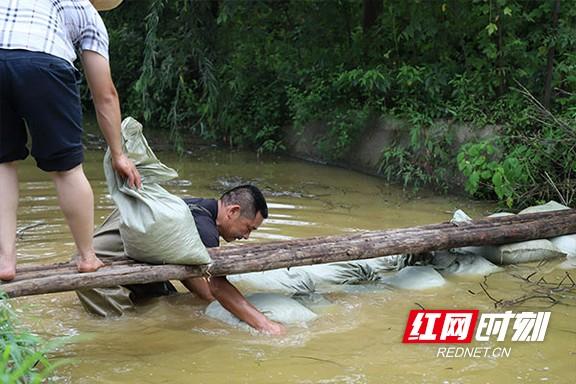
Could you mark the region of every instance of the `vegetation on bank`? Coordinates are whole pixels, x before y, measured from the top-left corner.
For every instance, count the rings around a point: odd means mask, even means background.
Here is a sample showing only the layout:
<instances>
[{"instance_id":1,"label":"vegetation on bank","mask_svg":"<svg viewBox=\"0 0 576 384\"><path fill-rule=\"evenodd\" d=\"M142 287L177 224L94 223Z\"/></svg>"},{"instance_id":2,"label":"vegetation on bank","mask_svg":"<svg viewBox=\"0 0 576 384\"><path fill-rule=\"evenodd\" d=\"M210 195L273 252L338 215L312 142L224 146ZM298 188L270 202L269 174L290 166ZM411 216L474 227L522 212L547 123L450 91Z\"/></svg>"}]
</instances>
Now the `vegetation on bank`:
<instances>
[{"instance_id":1,"label":"vegetation on bank","mask_svg":"<svg viewBox=\"0 0 576 384\"><path fill-rule=\"evenodd\" d=\"M446 191L454 180L464 178L467 192L474 197L500 200L516 208L552 198L574 204L576 161L576 9L571 2L506 0L341 0L327 1L305 0L249 1L224 0L125 0L120 9L103 14L110 35L113 74L122 98L124 112L169 130L177 146L181 137L192 132L214 142L272 152L283 150L286 127L304 132L311 123L321 122L327 133L315 143L328 160L340 160L373 120L391 115L408 123L407 141L403 138L382 149L381 174L390 180L401 181L408 187L432 186ZM478 135L461 146L454 138L453 124L464 124L479 132L488 125L497 127L497 135L482 138Z\"/></svg>"},{"instance_id":2,"label":"vegetation on bank","mask_svg":"<svg viewBox=\"0 0 576 384\"><path fill-rule=\"evenodd\" d=\"M17 315L4 295L0 291L0 383L5 384L13 384L28 383L30 384L47 382L55 369L63 363L63 359L55 362L48 359L47 354L55 348L62 340L49 343L19 326L19 321Z\"/></svg>"}]
</instances>

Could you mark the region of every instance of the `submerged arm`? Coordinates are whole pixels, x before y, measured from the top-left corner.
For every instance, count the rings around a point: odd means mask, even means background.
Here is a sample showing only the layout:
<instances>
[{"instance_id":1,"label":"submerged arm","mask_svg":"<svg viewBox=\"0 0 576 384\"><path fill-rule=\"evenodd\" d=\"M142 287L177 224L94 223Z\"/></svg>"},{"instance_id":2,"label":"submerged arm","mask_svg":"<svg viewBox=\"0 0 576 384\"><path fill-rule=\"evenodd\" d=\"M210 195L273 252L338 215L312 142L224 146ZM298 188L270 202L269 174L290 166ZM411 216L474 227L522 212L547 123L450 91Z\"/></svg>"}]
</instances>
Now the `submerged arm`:
<instances>
[{"instance_id":1,"label":"submerged arm","mask_svg":"<svg viewBox=\"0 0 576 384\"><path fill-rule=\"evenodd\" d=\"M241 320L245 322L255 329L271 334L278 335L284 334L285 330L284 326L269 319L244 298L244 296L224 277L211 277L208 282L212 293L215 299L219 301L222 306Z\"/></svg>"}]
</instances>

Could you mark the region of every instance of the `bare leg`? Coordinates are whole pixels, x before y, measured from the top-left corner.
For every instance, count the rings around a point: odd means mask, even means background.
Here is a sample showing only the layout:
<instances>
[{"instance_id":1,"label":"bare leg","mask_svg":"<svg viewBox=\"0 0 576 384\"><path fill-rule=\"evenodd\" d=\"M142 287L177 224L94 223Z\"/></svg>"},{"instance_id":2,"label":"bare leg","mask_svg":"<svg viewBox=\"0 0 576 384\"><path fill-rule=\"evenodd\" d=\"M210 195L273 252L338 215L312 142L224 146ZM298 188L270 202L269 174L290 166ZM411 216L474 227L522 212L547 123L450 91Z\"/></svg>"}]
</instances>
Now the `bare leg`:
<instances>
[{"instance_id":1,"label":"bare leg","mask_svg":"<svg viewBox=\"0 0 576 384\"><path fill-rule=\"evenodd\" d=\"M67 221L78 250L77 268L79 272L91 272L95 271L104 265L96 256L93 247L94 205L94 199L92 190L81 165L80 165L68 171L50 173L56 186L60 206Z\"/></svg>"},{"instance_id":2,"label":"bare leg","mask_svg":"<svg viewBox=\"0 0 576 384\"><path fill-rule=\"evenodd\" d=\"M0 280L8 281L13 280L15 276L16 260L16 231L17 211L19 194L18 185L17 171L15 162L0 164Z\"/></svg>"}]
</instances>

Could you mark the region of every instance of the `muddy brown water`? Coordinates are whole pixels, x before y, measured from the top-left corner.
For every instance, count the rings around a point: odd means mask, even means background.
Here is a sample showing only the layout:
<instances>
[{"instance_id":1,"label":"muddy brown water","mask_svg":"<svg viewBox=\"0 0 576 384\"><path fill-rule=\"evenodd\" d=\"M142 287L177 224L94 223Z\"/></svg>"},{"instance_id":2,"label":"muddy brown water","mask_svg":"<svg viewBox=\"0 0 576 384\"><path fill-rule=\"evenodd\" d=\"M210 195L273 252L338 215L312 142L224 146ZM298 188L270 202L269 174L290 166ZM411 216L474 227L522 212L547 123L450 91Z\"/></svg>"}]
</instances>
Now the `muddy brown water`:
<instances>
[{"instance_id":1,"label":"muddy brown water","mask_svg":"<svg viewBox=\"0 0 576 384\"><path fill-rule=\"evenodd\" d=\"M547 300L533 300L509 309L516 312L550 310L552 314L545 341L539 343L473 342L469 346L510 348L510 357L437 358L438 344L405 344L401 343L409 309L478 309L482 312L500 311L480 288L481 278L451 278L444 287L421 291L395 290L353 290L332 293L326 296L333 304L321 312L318 319L306 327L294 327L283 337L254 336L203 316L205 304L180 288L183 294L155 300L124 317L104 320L85 313L73 293L53 294L12 300L25 324L44 337L71 336L70 343L60 348L55 355L70 358L73 363L57 370L56 382L67 383L458 383L574 383L576 371L576 312L574 294L561 294L561 303L548 308ZM447 221L455 209L461 208L474 217L486 215L496 208L491 204L426 193L410 194L377 178L341 169L278 157L257 159L253 154L210 149L197 151L180 160L169 152L158 153L162 160L179 171L181 179L166 186L174 194L216 198L228 186L240 181L253 181L267 192L271 216L249 241L268 241L369 230L404 227ZM21 187L19 227L40 223L26 231L18 244L18 265L67 261L74 246L58 206L53 188L47 177L36 169L29 159L20 166ZM496 298L512 299L525 295L533 286L518 278L536 271L551 283L559 282L566 273L554 263L512 266L487 278L490 294ZM113 208L107 194L101 163L102 152L92 151L87 154L86 171L95 192L96 220L101 221Z\"/></svg>"}]
</instances>

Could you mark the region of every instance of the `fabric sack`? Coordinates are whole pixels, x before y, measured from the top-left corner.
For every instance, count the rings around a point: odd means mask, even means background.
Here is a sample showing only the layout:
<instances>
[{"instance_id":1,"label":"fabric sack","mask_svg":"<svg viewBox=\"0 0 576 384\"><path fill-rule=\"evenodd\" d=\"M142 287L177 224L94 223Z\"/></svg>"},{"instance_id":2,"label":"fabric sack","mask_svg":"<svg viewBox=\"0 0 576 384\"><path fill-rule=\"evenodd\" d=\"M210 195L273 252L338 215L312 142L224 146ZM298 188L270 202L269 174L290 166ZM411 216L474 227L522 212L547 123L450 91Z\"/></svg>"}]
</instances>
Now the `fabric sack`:
<instances>
[{"instance_id":1,"label":"fabric sack","mask_svg":"<svg viewBox=\"0 0 576 384\"><path fill-rule=\"evenodd\" d=\"M283 324L292 325L302 325L317 318L317 315L309 309L294 299L279 294L269 293L256 293L247 296L246 299L260 311L270 319ZM234 327L246 330L253 330L248 324L242 321L228 311L218 302L214 301L205 309L205 314L210 317L221 321Z\"/></svg>"},{"instance_id":2,"label":"fabric sack","mask_svg":"<svg viewBox=\"0 0 576 384\"><path fill-rule=\"evenodd\" d=\"M139 261L156 264L182 264L191 265L206 264L211 262L209 255L200 238L192 215L186 203L180 198L171 194L158 184L178 177L177 172L159 161L149 146L142 132L142 124L129 116L122 123L122 140L124 153L134 162L142 178L142 187L138 189L128 187L127 181L118 176L112 167L110 150L108 149L104 158L104 169L109 192L120 213L122 220L119 228L126 255Z\"/></svg>"}]
</instances>

